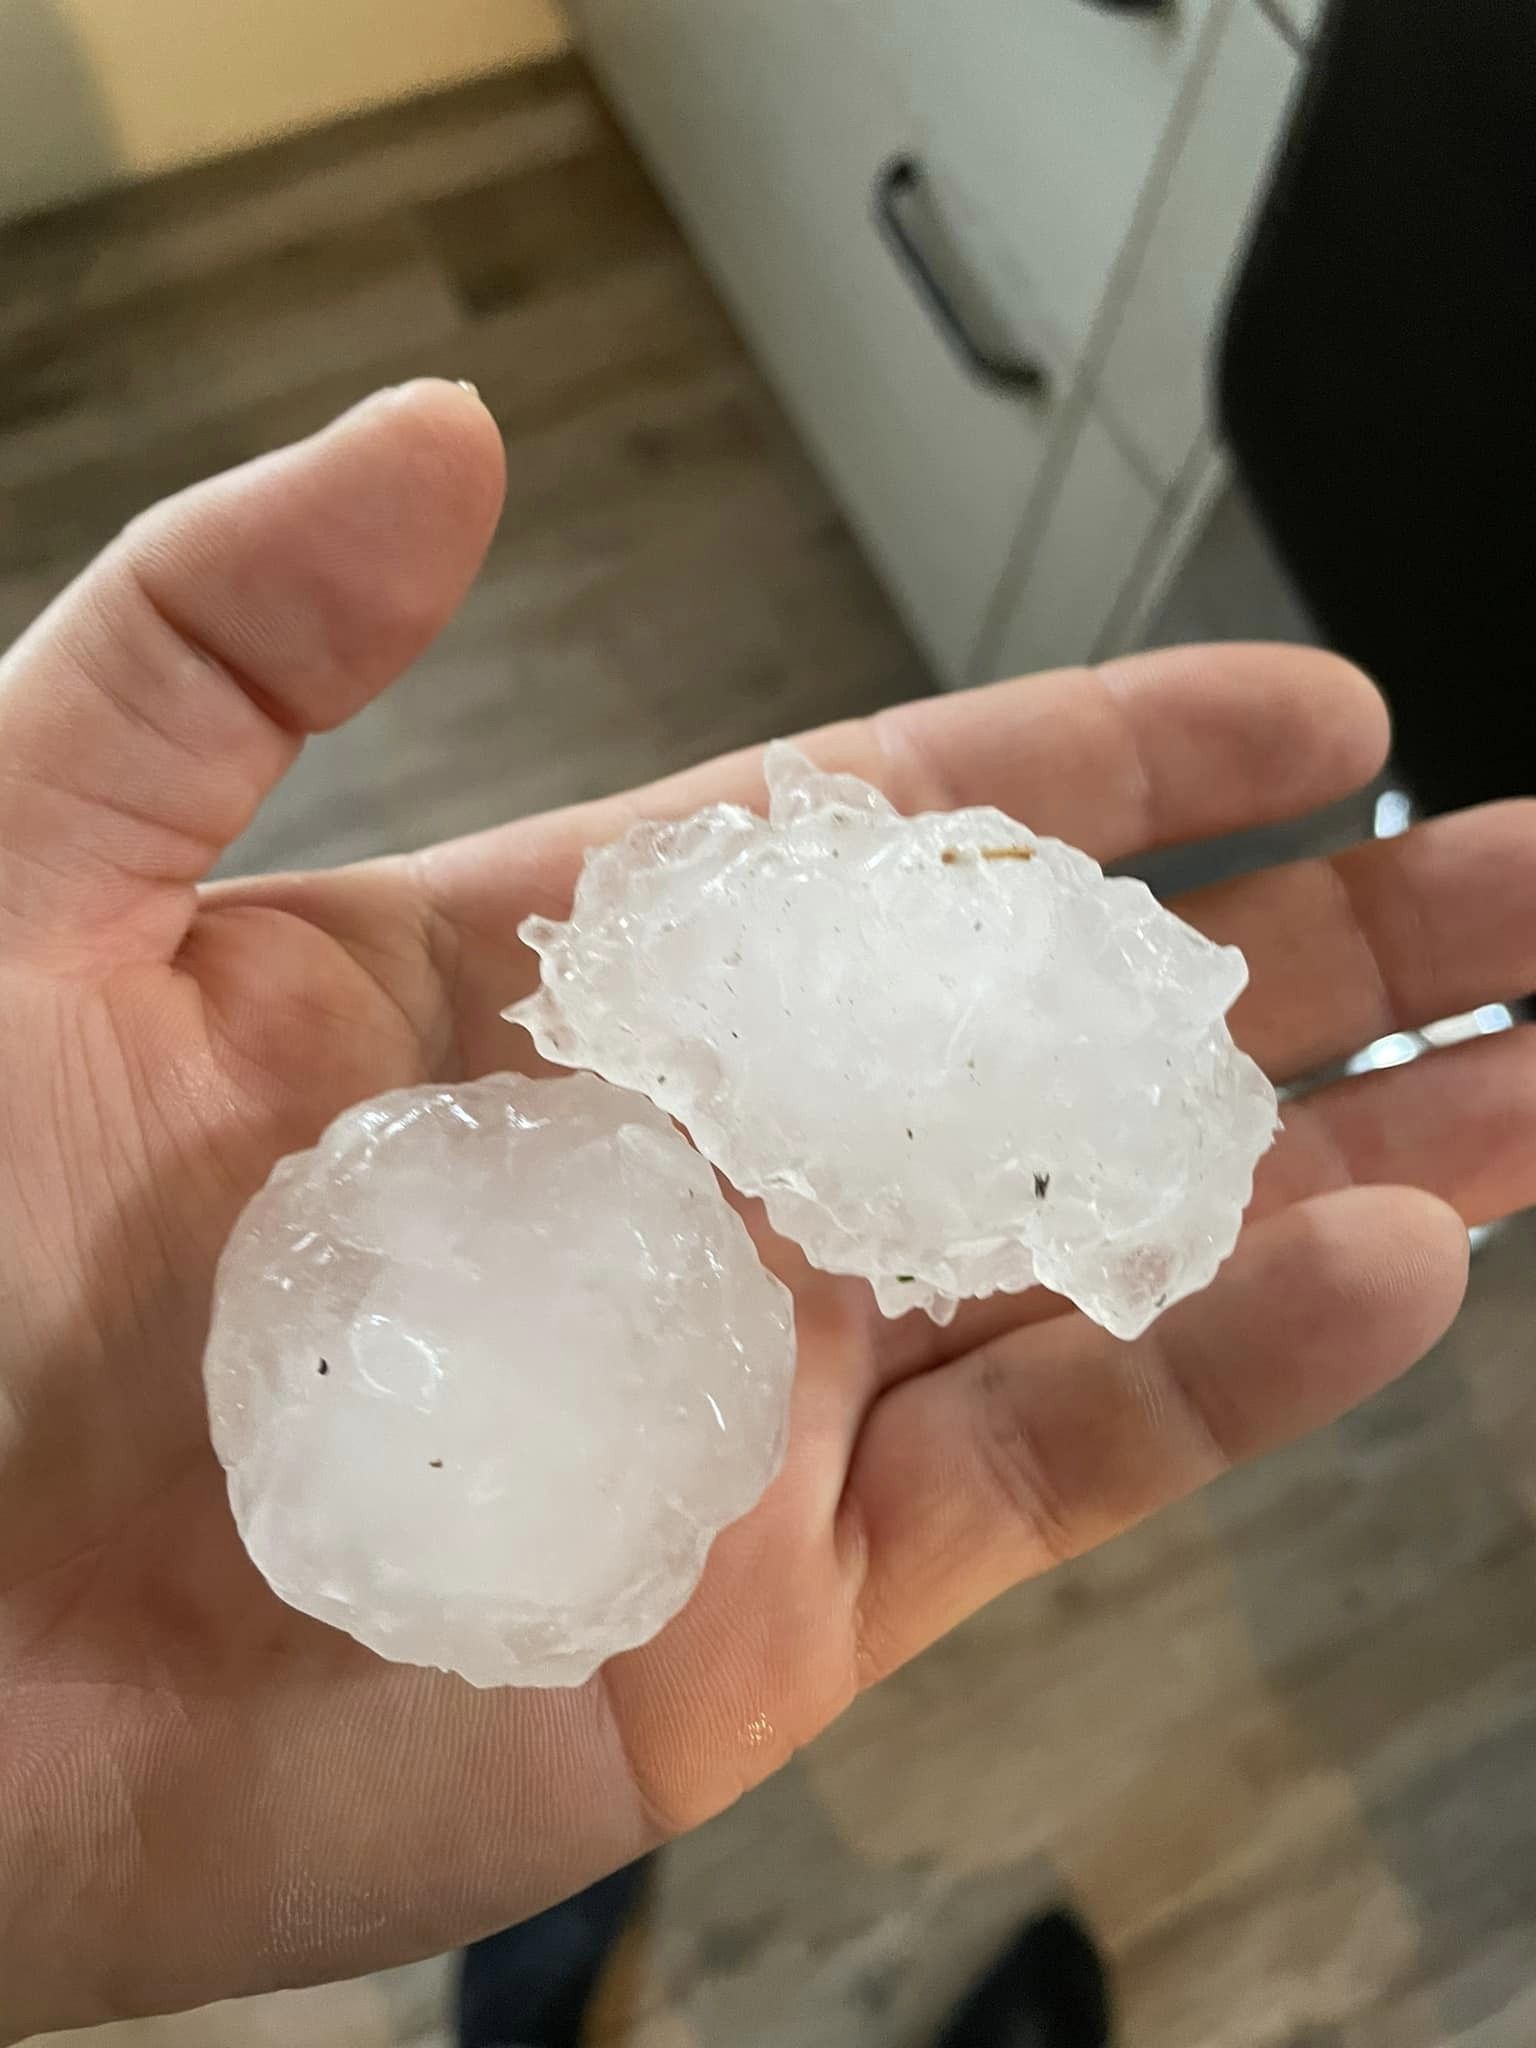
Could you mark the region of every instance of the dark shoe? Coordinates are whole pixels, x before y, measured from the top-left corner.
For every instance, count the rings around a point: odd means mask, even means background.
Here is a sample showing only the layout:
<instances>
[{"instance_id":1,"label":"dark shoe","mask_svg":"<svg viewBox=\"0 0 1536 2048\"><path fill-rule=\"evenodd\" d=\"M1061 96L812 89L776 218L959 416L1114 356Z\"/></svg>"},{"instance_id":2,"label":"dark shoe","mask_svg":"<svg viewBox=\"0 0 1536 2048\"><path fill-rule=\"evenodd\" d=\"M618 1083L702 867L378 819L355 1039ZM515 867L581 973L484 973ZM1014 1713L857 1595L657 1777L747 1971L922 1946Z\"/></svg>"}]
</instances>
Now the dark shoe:
<instances>
[{"instance_id":1,"label":"dark shoe","mask_svg":"<svg viewBox=\"0 0 1536 2048\"><path fill-rule=\"evenodd\" d=\"M1080 1921L1067 1910L1055 1910L1029 1923L961 2006L936 2044L936 2048L1110 2048L1112 2023L1107 1971L1095 1943Z\"/></svg>"},{"instance_id":2,"label":"dark shoe","mask_svg":"<svg viewBox=\"0 0 1536 2048\"><path fill-rule=\"evenodd\" d=\"M626 1868L529 1921L471 1946L462 1959L457 2015L460 2048L578 2048L583 2020L607 1961L638 1906L649 1872L648 1858Z\"/></svg>"}]
</instances>

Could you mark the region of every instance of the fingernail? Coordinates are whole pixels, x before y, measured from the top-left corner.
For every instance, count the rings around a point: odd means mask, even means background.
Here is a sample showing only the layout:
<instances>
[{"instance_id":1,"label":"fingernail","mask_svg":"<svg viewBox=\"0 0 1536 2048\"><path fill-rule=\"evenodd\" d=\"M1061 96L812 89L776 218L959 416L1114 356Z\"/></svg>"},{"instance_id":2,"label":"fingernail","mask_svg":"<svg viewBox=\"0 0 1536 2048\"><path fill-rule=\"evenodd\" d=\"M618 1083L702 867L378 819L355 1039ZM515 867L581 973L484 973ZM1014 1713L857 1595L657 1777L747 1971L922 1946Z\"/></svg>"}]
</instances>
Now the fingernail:
<instances>
[{"instance_id":1,"label":"fingernail","mask_svg":"<svg viewBox=\"0 0 1536 2048\"><path fill-rule=\"evenodd\" d=\"M409 397L437 379L420 378L393 385L382 387L358 402L342 417L347 419L366 414L374 408L387 406ZM450 380L483 407L484 401L476 385L467 380Z\"/></svg>"}]
</instances>

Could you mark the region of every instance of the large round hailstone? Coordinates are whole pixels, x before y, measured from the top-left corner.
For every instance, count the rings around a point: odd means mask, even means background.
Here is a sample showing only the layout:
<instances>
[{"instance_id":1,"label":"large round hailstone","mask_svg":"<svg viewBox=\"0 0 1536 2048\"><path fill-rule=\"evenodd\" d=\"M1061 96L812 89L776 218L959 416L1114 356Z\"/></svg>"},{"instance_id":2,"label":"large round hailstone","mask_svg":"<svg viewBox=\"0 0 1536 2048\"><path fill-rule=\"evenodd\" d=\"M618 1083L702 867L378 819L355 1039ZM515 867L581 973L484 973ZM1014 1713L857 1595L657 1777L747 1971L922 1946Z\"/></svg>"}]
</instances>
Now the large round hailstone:
<instances>
[{"instance_id":1,"label":"large round hailstone","mask_svg":"<svg viewBox=\"0 0 1536 2048\"><path fill-rule=\"evenodd\" d=\"M271 1586L289 1604L351 1633L386 1658L456 1671L476 1685L579 1685L609 1656L647 1641L691 1596L715 1533L753 1507L781 1464L795 1351L790 1296L764 1269L709 1166L650 1103L589 1076L550 1081L504 1076L467 1085L410 1089L349 1110L311 1152L283 1160L243 1216L222 1259L205 1371L213 1435L243 1540Z\"/></svg>"},{"instance_id":2,"label":"large round hailstone","mask_svg":"<svg viewBox=\"0 0 1536 2048\"><path fill-rule=\"evenodd\" d=\"M542 958L542 989L511 1011L547 1057L642 1091L677 1118L738 1189L763 1197L771 1221L825 1271L868 1277L887 1316L918 1307L947 1322L962 1298L1047 1284L1122 1338L1140 1334L1168 1304L1208 1284L1235 1243L1258 1161L1277 1130L1275 1091L1234 1044L1223 1017L1247 981L1242 954L1213 944L1159 905L1141 882L1106 878L1093 859L987 808L902 818L877 790L850 776L825 776L782 743L768 752L769 819L723 805L676 824L645 824L587 858L568 924L529 919L520 935Z\"/></svg>"}]
</instances>

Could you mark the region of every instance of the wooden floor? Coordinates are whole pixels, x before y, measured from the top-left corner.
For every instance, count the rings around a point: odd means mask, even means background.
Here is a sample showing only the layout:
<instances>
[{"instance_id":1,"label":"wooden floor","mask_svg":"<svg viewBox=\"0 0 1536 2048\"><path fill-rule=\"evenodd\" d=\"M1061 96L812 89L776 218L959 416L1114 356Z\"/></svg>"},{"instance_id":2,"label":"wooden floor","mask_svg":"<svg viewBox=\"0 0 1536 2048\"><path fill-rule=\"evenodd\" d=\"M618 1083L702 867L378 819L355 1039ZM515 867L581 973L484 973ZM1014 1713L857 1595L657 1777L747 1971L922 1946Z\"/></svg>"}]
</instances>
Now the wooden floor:
<instances>
[{"instance_id":1,"label":"wooden floor","mask_svg":"<svg viewBox=\"0 0 1536 2048\"><path fill-rule=\"evenodd\" d=\"M919 2048L948 1997L1025 1912L1065 1893L1092 1918L1116 1962L1126 2048L1531 2048L1536 2028L1536 1232L1527 1219L1483 1253L1467 1315L1433 1361L1362 1415L993 1608L863 1704L777 1781L663 1859L655 1905L616 1972L597 2038L670 2048ZM127 516L155 495L303 431L372 386L431 370L476 380L504 425L511 453L511 507L483 586L435 656L349 732L314 748L238 855L245 866L349 858L596 792L736 742L874 705L924 686L920 666L712 297L574 68L484 86L0 236L0 635L10 635ZM444 2040L446 1963L377 1980L110 2034L127 2048L356 2048Z\"/></svg>"}]
</instances>

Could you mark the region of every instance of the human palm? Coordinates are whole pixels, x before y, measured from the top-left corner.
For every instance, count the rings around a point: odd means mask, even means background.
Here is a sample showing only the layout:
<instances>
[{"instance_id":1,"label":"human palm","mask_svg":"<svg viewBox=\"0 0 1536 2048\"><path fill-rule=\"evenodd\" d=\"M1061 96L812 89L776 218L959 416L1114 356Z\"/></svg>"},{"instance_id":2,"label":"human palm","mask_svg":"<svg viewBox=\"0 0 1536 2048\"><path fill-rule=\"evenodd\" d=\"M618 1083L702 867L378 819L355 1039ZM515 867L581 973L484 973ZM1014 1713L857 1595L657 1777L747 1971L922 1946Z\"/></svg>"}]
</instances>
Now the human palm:
<instances>
[{"instance_id":1,"label":"human palm","mask_svg":"<svg viewBox=\"0 0 1536 2048\"><path fill-rule=\"evenodd\" d=\"M472 397L432 383L376 399L316 442L194 492L138 524L13 652L0 677L0 1620L0 2037L356 1971L445 1947L524 1915L728 1804L880 1677L1001 1590L1360 1399L1423 1353L1455 1313L1465 1281L1466 1227L1536 1198L1536 1044L1523 1030L1294 1102L1240 1249L1215 1286L1124 1347L1041 1294L973 1306L945 1333L918 1317L884 1323L864 1286L817 1274L759 1225L763 1253L795 1289L801 1354L787 1467L763 1505L716 1544L699 1594L662 1636L574 1692L477 1692L451 1676L391 1666L273 1597L239 1548L207 1437L198 1369L214 1262L236 1214L282 1153L306 1146L345 1104L395 1086L537 1063L498 1013L535 974L513 937L522 915L564 912L581 850L636 817L761 795L758 761L739 756L642 793L340 873L200 886L310 731L340 722L382 689L449 618L477 567L500 507L500 444ZM817 763L870 775L905 809L993 802L1109 858L1299 812L1359 785L1385 752L1385 717L1370 685L1332 658L1272 648L1178 652L916 705L811 737ZM1507 805L1204 892L1186 912L1249 953L1255 983L1234 1017L1239 1036L1279 1082L1313 1072L1373 1037L1536 985L1536 805Z\"/></svg>"}]
</instances>

